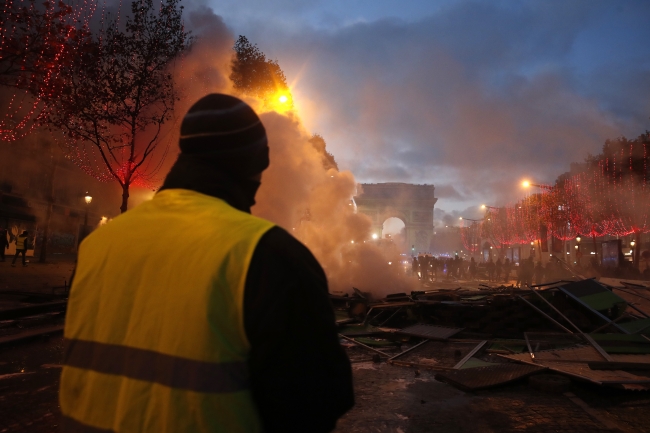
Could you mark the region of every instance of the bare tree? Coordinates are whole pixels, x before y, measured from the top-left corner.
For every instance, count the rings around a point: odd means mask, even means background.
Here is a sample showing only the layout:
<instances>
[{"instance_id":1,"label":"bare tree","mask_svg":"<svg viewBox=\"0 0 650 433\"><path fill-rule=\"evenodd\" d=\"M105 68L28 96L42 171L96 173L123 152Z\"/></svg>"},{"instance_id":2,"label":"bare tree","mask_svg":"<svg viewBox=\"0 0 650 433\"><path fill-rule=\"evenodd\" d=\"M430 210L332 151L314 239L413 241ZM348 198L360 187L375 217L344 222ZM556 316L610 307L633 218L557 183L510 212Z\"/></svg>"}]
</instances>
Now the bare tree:
<instances>
[{"instance_id":1,"label":"bare tree","mask_svg":"<svg viewBox=\"0 0 650 433\"><path fill-rule=\"evenodd\" d=\"M162 146L161 131L164 124L171 119L175 103L180 97L175 86L171 68L182 53L189 48L191 41L190 34L183 29L181 0L164 0L159 9L154 9L152 0L136 0L131 3L131 12L122 31L117 21L109 22L106 30L85 43L74 62L66 64L49 102L52 107L47 121L66 132L72 140L70 157L86 171L101 179L102 173L116 180L122 188L121 213L127 210L130 185L145 184L152 179L166 155L166 146ZM89 146L99 153L99 164L93 161L93 153L84 147Z\"/></svg>"},{"instance_id":2,"label":"bare tree","mask_svg":"<svg viewBox=\"0 0 650 433\"><path fill-rule=\"evenodd\" d=\"M0 19L0 86L3 90L2 110L3 117L0 121L0 140L11 142L28 134L36 125L45 108L42 102L44 95L50 91L52 84L58 76L62 65L71 60L74 54L74 47L86 30L83 26L77 24L73 9L61 1L38 3L34 0L6 0L3 4L3 13ZM82 11L77 11L77 16L83 15Z\"/></svg>"}]
</instances>

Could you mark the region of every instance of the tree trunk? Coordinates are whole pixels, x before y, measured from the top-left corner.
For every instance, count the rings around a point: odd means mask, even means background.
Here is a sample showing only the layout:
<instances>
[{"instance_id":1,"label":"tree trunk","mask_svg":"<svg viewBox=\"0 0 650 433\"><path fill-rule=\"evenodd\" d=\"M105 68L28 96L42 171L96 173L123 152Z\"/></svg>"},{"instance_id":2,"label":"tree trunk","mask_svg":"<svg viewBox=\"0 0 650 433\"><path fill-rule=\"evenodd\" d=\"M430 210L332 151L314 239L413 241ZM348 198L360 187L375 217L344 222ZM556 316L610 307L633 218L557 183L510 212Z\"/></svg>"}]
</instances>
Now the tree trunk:
<instances>
[{"instance_id":1,"label":"tree trunk","mask_svg":"<svg viewBox=\"0 0 650 433\"><path fill-rule=\"evenodd\" d=\"M639 259L641 247L641 232L639 231L635 233L635 244L633 252L633 265L635 269L639 269Z\"/></svg>"},{"instance_id":2,"label":"tree trunk","mask_svg":"<svg viewBox=\"0 0 650 433\"><path fill-rule=\"evenodd\" d=\"M122 186L123 191L122 196L122 203L120 209L122 214L123 213L127 211L127 210L129 194L129 185L130 184L126 183Z\"/></svg>"},{"instance_id":3,"label":"tree trunk","mask_svg":"<svg viewBox=\"0 0 650 433\"><path fill-rule=\"evenodd\" d=\"M49 236L49 230L54 198L54 181L57 164L56 157L52 150L50 170L48 175L49 191L48 191L46 215L44 223L44 228L39 257L39 263L45 263L47 259L47 247Z\"/></svg>"}]
</instances>

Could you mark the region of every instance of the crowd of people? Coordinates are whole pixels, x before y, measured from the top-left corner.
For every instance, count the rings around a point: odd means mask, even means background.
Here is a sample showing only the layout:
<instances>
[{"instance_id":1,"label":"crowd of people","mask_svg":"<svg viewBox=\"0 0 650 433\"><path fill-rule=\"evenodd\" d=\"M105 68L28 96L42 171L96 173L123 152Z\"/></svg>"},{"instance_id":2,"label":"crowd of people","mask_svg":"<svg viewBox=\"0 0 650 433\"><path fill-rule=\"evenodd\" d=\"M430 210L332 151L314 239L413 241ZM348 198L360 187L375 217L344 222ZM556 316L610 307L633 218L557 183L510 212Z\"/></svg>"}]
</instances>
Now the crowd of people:
<instances>
[{"instance_id":1,"label":"crowd of people","mask_svg":"<svg viewBox=\"0 0 650 433\"><path fill-rule=\"evenodd\" d=\"M545 265L540 261L535 262L533 257L526 258L517 263L507 258L498 257L495 262L491 256L486 262L477 262L473 257L468 261L457 255L453 257L438 257L427 255L412 258L412 274L422 281L434 281L467 279L471 280L508 283L514 279L517 286L530 286L553 280L561 279L565 272L558 260L551 260Z\"/></svg>"}]
</instances>

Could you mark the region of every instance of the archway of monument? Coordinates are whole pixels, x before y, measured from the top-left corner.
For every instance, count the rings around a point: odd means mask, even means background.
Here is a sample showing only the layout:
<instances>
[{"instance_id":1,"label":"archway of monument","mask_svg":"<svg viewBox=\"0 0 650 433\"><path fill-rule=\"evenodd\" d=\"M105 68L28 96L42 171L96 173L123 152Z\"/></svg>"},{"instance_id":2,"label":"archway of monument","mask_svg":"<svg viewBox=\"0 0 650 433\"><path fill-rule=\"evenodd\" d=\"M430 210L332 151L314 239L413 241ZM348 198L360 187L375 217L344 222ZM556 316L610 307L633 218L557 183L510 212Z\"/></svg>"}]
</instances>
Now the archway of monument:
<instances>
[{"instance_id":1,"label":"archway of monument","mask_svg":"<svg viewBox=\"0 0 650 433\"><path fill-rule=\"evenodd\" d=\"M419 253L431 251L431 247L433 240L433 216L434 206L437 200L434 195L435 189L433 185L418 185L399 183L383 183L379 184L361 184L360 194L354 198L358 212L367 215L372 221L372 234L374 239L383 238L384 222L391 217L399 218L404 224L407 252L414 255Z\"/></svg>"},{"instance_id":2,"label":"archway of monument","mask_svg":"<svg viewBox=\"0 0 650 433\"><path fill-rule=\"evenodd\" d=\"M401 252L407 252L406 235L406 225L405 221L398 217L389 217L383 222L382 229L382 238L385 240L392 241Z\"/></svg>"},{"instance_id":3,"label":"archway of monument","mask_svg":"<svg viewBox=\"0 0 650 433\"><path fill-rule=\"evenodd\" d=\"M397 217L389 217L383 222L382 231L385 238L387 234L388 235L397 235L404 231L405 227L405 222L401 218Z\"/></svg>"}]
</instances>

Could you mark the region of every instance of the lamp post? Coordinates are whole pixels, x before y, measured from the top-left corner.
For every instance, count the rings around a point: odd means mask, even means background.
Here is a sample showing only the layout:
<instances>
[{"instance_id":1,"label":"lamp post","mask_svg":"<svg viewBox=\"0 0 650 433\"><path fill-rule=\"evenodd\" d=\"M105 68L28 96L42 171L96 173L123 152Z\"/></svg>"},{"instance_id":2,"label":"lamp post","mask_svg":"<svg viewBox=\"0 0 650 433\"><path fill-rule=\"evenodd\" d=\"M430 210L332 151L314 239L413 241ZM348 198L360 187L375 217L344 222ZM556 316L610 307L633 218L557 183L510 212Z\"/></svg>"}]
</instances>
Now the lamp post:
<instances>
[{"instance_id":1,"label":"lamp post","mask_svg":"<svg viewBox=\"0 0 650 433\"><path fill-rule=\"evenodd\" d=\"M528 181L524 181L523 180L522 185L524 188L527 188L531 186L537 187L541 189L543 189L552 190L554 187L550 185L538 184L532 183Z\"/></svg>"},{"instance_id":2,"label":"lamp post","mask_svg":"<svg viewBox=\"0 0 650 433\"><path fill-rule=\"evenodd\" d=\"M637 265L636 260L635 248L636 242L633 240L630 241L630 246L632 250L632 262L635 269Z\"/></svg>"},{"instance_id":3,"label":"lamp post","mask_svg":"<svg viewBox=\"0 0 650 433\"><path fill-rule=\"evenodd\" d=\"M461 216L458 220L465 220L473 222L469 228L468 226L468 233L472 235L469 236L470 252L471 254L478 253L482 255L480 246L481 242L479 229L478 222L479 224L482 220L473 219L467 218ZM476 251L474 251L474 246L476 246Z\"/></svg>"},{"instance_id":4,"label":"lamp post","mask_svg":"<svg viewBox=\"0 0 650 433\"><path fill-rule=\"evenodd\" d=\"M80 238L79 243L87 236L87 230L88 214L88 210L89 206L92 201L92 196L88 193L90 192L86 192L84 198L85 203L86 203L84 219L83 234L84 235Z\"/></svg>"},{"instance_id":5,"label":"lamp post","mask_svg":"<svg viewBox=\"0 0 650 433\"><path fill-rule=\"evenodd\" d=\"M92 201L92 196L87 192L86 191L84 198L84 200L86 204L84 224L84 233L85 231L87 226L88 214L88 208L90 204Z\"/></svg>"}]
</instances>

